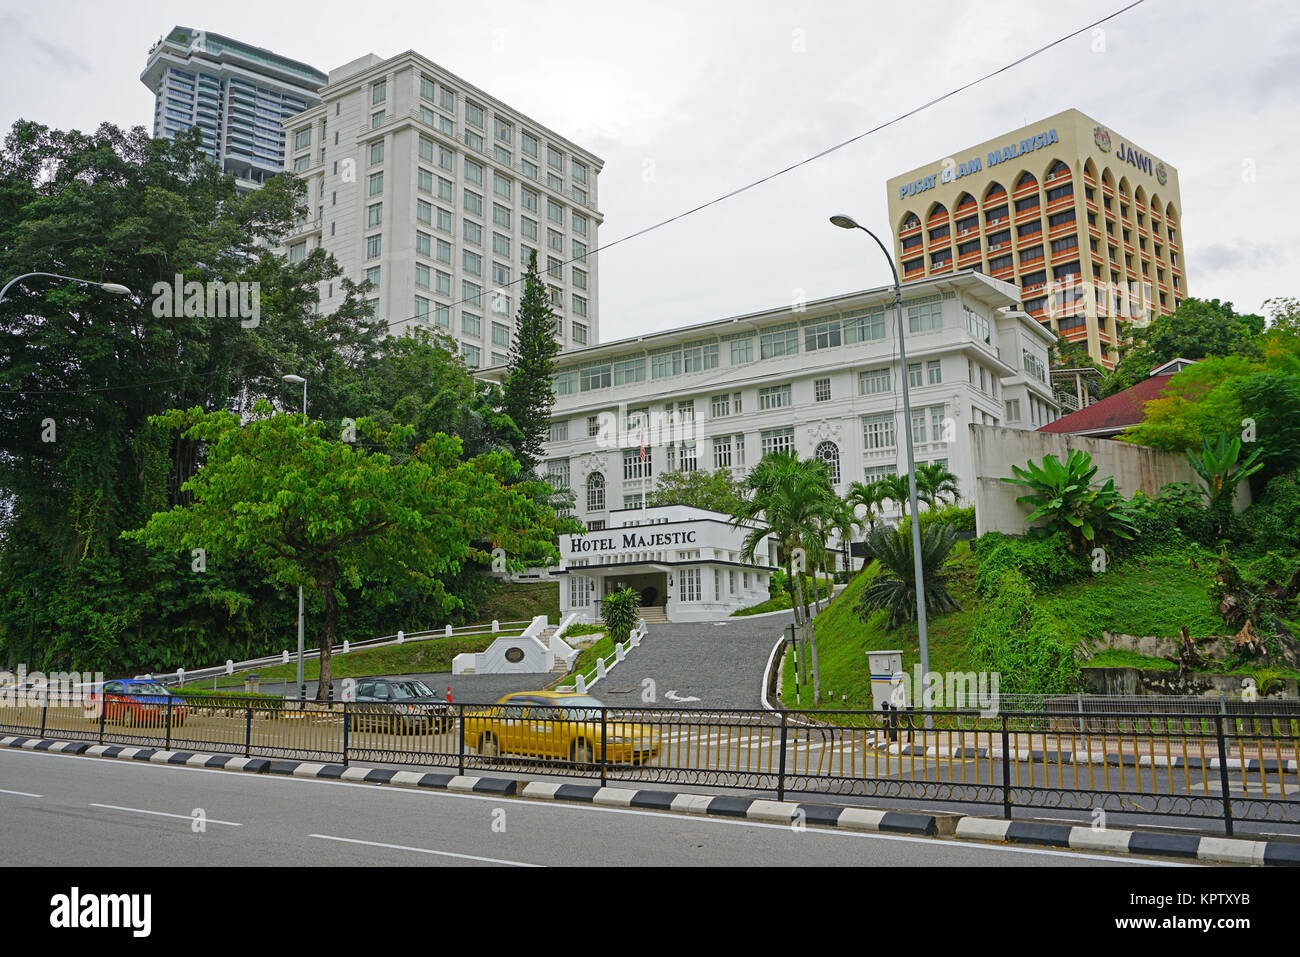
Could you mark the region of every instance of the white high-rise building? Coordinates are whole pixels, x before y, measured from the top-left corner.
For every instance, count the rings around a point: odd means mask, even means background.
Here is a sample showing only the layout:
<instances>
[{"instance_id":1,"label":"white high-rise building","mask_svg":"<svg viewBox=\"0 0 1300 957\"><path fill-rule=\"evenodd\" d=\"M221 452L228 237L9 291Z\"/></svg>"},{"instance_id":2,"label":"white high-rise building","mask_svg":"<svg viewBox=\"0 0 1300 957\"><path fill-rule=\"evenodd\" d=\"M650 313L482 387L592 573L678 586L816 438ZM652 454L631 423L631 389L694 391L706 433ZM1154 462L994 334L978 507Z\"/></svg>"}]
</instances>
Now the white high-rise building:
<instances>
[{"instance_id":1,"label":"white high-rise building","mask_svg":"<svg viewBox=\"0 0 1300 957\"><path fill-rule=\"evenodd\" d=\"M603 160L410 50L385 61L372 53L330 72L320 103L286 122L286 167L307 181L309 211L284 241L292 261L320 245L333 255L348 278L372 283L366 300L395 336L412 326L425 326L450 336L469 367L486 367L506 362L528 257L535 251L557 318L557 336L563 349L582 348L598 343L597 267L589 251L598 246L597 179ZM344 299L340 282L321 289L321 312L332 312Z\"/></svg>"},{"instance_id":2,"label":"white high-rise building","mask_svg":"<svg viewBox=\"0 0 1300 957\"><path fill-rule=\"evenodd\" d=\"M141 81L156 94L153 136L168 139L194 126L202 132L205 152L245 190L259 187L266 179L282 172L285 164L284 120L319 102L316 92L326 81L326 74L308 65L209 31L176 26L152 48Z\"/></svg>"}]
</instances>

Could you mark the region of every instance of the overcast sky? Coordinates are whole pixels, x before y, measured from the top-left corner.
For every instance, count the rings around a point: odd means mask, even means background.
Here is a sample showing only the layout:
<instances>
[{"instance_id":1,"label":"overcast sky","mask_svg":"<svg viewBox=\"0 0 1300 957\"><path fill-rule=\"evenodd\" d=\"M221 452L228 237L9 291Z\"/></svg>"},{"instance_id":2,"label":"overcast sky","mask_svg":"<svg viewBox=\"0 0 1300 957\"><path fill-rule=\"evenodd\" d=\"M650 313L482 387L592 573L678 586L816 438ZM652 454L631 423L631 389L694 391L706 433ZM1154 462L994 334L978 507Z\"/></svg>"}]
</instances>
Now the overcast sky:
<instances>
[{"instance_id":1,"label":"overcast sky","mask_svg":"<svg viewBox=\"0 0 1300 957\"><path fill-rule=\"evenodd\" d=\"M19 116L59 128L92 129L101 122L151 126L153 95L139 80L150 46L174 25L210 29L328 70L364 54L416 50L605 159L598 190L604 244L730 191L875 126L1124 6L1129 0L838 2L777 3L770 0L573 3L503 0L488 4L260 0L256 3L66 0L18 4L0 3L0 116L6 130ZM901 123L743 194L599 255L601 340L608 340L886 284L890 270L868 237L832 228L826 217L843 210L877 231L887 230L885 179L1061 110L1075 107L1180 171L1188 293L1257 311L1269 296L1300 295L1296 250L1300 232L1300 11L1289 1L1149 0L1106 25L1104 36L1083 35Z\"/></svg>"}]
</instances>

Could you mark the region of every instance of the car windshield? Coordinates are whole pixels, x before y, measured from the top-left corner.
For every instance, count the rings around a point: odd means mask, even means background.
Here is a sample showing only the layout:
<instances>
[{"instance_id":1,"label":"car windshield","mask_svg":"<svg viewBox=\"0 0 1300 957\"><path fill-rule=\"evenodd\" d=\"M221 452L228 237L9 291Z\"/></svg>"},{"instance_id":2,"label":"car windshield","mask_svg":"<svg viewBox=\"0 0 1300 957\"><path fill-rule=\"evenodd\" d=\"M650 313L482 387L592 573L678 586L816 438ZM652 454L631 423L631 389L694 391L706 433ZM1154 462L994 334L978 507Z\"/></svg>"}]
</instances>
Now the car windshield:
<instances>
[{"instance_id":1,"label":"car windshield","mask_svg":"<svg viewBox=\"0 0 1300 957\"><path fill-rule=\"evenodd\" d=\"M389 682L394 698L435 697L435 693L423 682L416 680L406 680Z\"/></svg>"},{"instance_id":2,"label":"car windshield","mask_svg":"<svg viewBox=\"0 0 1300 957\"><path fill-rule=\"evenodd\" d=\"M167 689L157 682L150 682L143 681L139 682L135 682L125 685L125 693L129 694L148 695L169 695Z\"/></svg>"},{"instance_id":3,"label":"car windshield","mask_svg":"<svg viewBox=\"0 0 1300 957\"><path fill-rule=\"evenodd\" d=\"M594 697L586 695L579 696L575 695L555 699L554 704L563 711L566 718L600 718L600 709L605 707L604 703Z\"/></svg>"}]
</instances>

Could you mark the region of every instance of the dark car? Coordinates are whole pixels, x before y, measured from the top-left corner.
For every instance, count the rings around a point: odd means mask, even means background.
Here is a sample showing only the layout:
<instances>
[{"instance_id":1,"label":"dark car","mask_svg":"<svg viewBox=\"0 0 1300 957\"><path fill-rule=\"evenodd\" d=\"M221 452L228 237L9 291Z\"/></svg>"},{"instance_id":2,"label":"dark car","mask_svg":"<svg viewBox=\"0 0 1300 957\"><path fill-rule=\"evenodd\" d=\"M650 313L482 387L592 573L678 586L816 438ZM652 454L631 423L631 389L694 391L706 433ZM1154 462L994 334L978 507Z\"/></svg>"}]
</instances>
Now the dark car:
<instances>
[{"instance_id":1,"label":"dark car","mask_svg":"<svg viewBox=\"0 0 1300 957\"><path fill-rule=\"evenodd\" d=\"M418 679L399 677L358 679L353 703L348 705L350 726L354 730L365 728L391 733L411 733L446 732L452 725L451 711L443 698Z\"/></svg>"},{"instance_id":2,"label":"dark car","mask_svg":"<svg viewBox=\"0 0 1300 957\"><path fill-rule=\"evenodd\" d=\"M102 693L106 720L137 726L160 726L165 723L169 709L173 726L183 725L188 713L188 707L183 699L173 694L157 681L137 679L119 679L108 681L98 688L89 691L89 701L94 702L96 694Z\"/></svg>"}]
</instances>

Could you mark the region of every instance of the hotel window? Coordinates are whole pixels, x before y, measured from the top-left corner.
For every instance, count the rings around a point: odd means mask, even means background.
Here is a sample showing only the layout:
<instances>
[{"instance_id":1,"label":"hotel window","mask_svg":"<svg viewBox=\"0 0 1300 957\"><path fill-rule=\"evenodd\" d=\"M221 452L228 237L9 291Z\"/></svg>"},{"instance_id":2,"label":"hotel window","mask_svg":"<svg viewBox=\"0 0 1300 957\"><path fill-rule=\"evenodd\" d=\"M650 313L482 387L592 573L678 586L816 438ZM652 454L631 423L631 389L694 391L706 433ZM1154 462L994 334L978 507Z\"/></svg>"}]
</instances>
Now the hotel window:
<instances>
[{"instance_id":1,"label":"hotel window","mask_svg":"<svg viewBox=\"0 0 1300 957\"><path fill-rule=\"evenodd\" d=\"M415 218L416 222L423 223L427 226L433 226L433 205L418 198L415 202Z\"/></svg>"},{"instance_id":2,"label":"hotel window","mask_svg":"<svg viewBox=\"0 0 1300 957\"><path fill-rule=\"evenodd\" d=\"M608 362L585 367L580 371L582 392L611 387L611 366Z\"/></svg>"},{"instance_id":3,"label":"hotel window","mask_svg":"<svg viewBox=\"0 0 1300 957\"><path fill-rule=\"evenodd\" d=\"M792 406L792 396L790 384L759 388L759 410L769 410Z\"/></svg>"},{"instance_id":4,"label":"hotel window","mask_svg":"<svg viewBox=\"0 0 1300 957\"><path fill-rule=\"evenodd\" d=\"M931 302L908 306L909 332L914 333L925 332L942 328L942 302Z\"/></svg>"},{"instance_id":5,"label":"hotel window","mask_svg":"<svg viewBox=\"0 0 1300 957\"><path fill-rule=\"evenodd\" d=\"M593 583L591 579L585 576L575 575L569 578L569 607L587 607L591 604L592 588Z\"/></svg>"},{"instance_id":6,"label":"hotel window","mask_svg":"<svg viewBox=\"0 0 1300 957\"><path fill-rule=\"evenodd\" d=\"M1010 399L1005 401L1006 415L1007 422L1019 422L1021 418L1020 405L1020 399Z\"/></svg>"},{"instance_id":7,"label":"hotel window","mask_svg":"<svg viewBox=\"0 0 1300 957\"><path fill-rule=\"evenodd\" d=\"M512 199L512 185L510 180L494 172L494 194L499 197L508 200Z\"/></svg>"},{"instance_id":8,"label":"hotel window","mask_svg":"<svg viewBox=\"0 0 1300 957\"><path fill-rule=\"evenodd\" d=\"M794 431L792 427L783 429L767 430L760 433L760 440L761 453L764 458L770 454L791 453L794 449Z\"/></svg>"},{"instance_id":9,"label":"hotel window","mask_svg":"<svg viewBox=\"0 0 1300 957\"><path fill-rule=\"evenodd\" d=\"M491 311L498 315L507 316L511 314L510 298L499 289L492 291Z\"/></svg>"},{"instance_id":10,"label":"hotel window","mask_svg":"<svg viewBox=\"0 0 1300 957\"><path fill-rule=\"evenodd\" d=\"M420 263L416 263L414 269L415 283L418 288L429 289L431 272L430 267Z\"/></svg>"},{"instance_id":11,"label":"hotel window","mask_svg":"<svg viewBox=\"0 0 1300 957\"><path fill-rule=\"evenodd\" d=\"M819 322L804 327L805 352L841 345L841 325L839 319Z\"/></svg>"},{"instance_id":12,"label":"hotel window","mask_svg":"<svg viewBox=\"0 0 1300 957\"><path fill-rule=\"evenodd\" d=\"M689 344L683 347L683 371L687 373L698 372L718 367L718 343Z\"/></svg>"},{"instance_id":13,"label":"hotel window","mask_svg":"<svg viewBox=\"0 0 1300 957\"><path fill-rule=\"evenodd\" d=\"M296 263L305 260L307 252L307 246L306 241L289 246L289 262ZM367 258L375 258L373 255Z\"/></svg>"},{"instance_id":14,"label":"hotel window","mask_svg":"<svg viewBox=\"0 0 1300 957\"><path fill-rule=\"evenodd\" d=\"M825 463L829 472L832 485L838 485L841 479L839 450L835 443L827 441L820 444L815 451L816 458Z\"/></svg>"},{"instance_id":15,"label":"hotel window","mask_svg":"<svg viewBox=\"0 0 1300 957\"><path fill-rule=\"evenodd\" d=\"M683 442L680 446L678 457L678 469L683 472L692 472L697 470L698 464L697 445L693 442Z\"/></svg>"},{"instance_id":16,"label":"hotel window","mask_svg":"<svg viewBox=\"0 0 1300 957\"><path fill-rule=\"evenodd\" d=\"M436 93L434 81L427 77L422 75L420 78L420 96L431 101L436 101Z\"/></svg>"},{"instance_id":17,"label":"hotel window","mask_svg":"<svg viewBox=\"0 0 1300 957\"><path fill-rule=\"evenodd\" d=\"M480 338L483 334L483 320L472 313L466 312L460 313L460 331L468 336L472 336L476 339Z\"/></svg>"},{"instance_id":18,"label":"hotel window","mask_svg":"<svg viewBox=\"0 0 1300 957\"><path fill-rule=\"evenodd\" d=\"M521 169L524 175L534 180L538 180L540 173L539 166L527 160L521 160Z\"/></svg>"},{"instance_id":19,"label":"hotel window","mask_svg":"<svg viewBox=\"0 0 1300 957\"><path fill-rule=\"evenodd\" d=\"M493 232L493 254L509 258L511 251L511 242L510 238L502 234Z\"/></svg>"},{"instance_id":20,"label":"hotel window","mask_svg":"<svg viewBox=\"0 0 1300 957\"><path fill-rule=\"evenodd\" d=\"M494 345L509 346L509 331L507 327L499 323L492 322L492 342ZM554 436L551 441L555 441Z\"/></svg>"},{"instance_id":21,"label":"hotel window","mask_svg":"<svg viewBox=\"0 0 1300 957\"><path fill-rule=\"evenodd\" d=\"M481 351L478 347L466 343L462 343L461 348L461 355L466 365L470 368L477 368L480 364Z\"/></svg>"},{"instance_id":22,"label":"hotel window","mask_svg":"<svg viewBox=\"0 0 1300 957\"><path fill-rule=\"evenodd\" d=\"M481 107L467 100L465 106L465 116L466 122L480 129L484 128L484 109Z\"/></svg>"},{"instance_id":23,"label":"hotel window","mask_svg":"<svg viewBox=\"0 0 1300 957\"><path fill-rule=\"evenodd\" d=\"M433 190L434 177L431 171L421 168L417 168L417 187L418 191L432 195Z\"/></svg>"},{"instance_id":24,"label":"hotel window","mask_svg":"<svg viewBox=\"0 0 1300 957\"><path fill-rule=\"evenodd\" d=\"M416 250L418 255L431 256L432 244L432 237L428 234L423 232L417 231L416 244Z\"/></svg>"},{"instance_id":25,"label":"hotel window","mask_svg":"<svg viewBox=\"0 0 1300 957\"><path fill-rule=\"evenodd\" d=\"M859 393L863 395L884 394L892 391L891 384L890 369L887 367L860 372L859 377Z\"/></svg>"},{"instance_id":26,"label":"hotel window","mask_svg":"<svg viewBox=\"0 0 1300 957\"><path fill-rule=\"evenodd\" d=\"M470 275L478 276L482 276L482 256L469 250L463 250L462 259L463 270Z\"/></svg>"},{"instance_id":27,"label":"hotel window","mask_svg":"<svg viewBox=\"0 0 1300 957\"><path fill-rule=\"evenodd\" d=\"M430 303L428 299L417 295L414 298L414 317L418 320L428 321L429 315L429 307Z\"/></svg>"},{"instance_id":28,"label":"hotel window","mask_svg":"<svg viewBox=\"0 0 1300 957\"><path fill-rule=\"evenodd\" d=\"M587 236L587 220L585 216L574 212L571 216L573 231L579 235Z\"/></svg>"},{"instance_id":29,"label":"hotel window","mask_svg":"<svg viewBox=\"0 0 1300 957\"><path fill-rule=\"evenodd\" d=\"M697 602L702 600L701 571L699 567L681 568L678 574L679 580L680 600L684 602Z\"/></svg>"},{"instance_id":30,"label":"hotel window","mask_svg":"<svg viewBox=\"0 0 1300 957\"><path fill-rule=\"evenodd\" d=\"M295 158L293 172L298 173L303 172L309 168L311 164L311 158L309 154Z\"/></svg>"},{"instance_id":31,"label":"hotel window","mask_svg":"<svg viewBox=\"0 0 1300 957\"><path fill-rule=\"evenodd\" d=\"M548 220L562 226L564 220L563 211L563 207L559 204L552 200L548 199L547 208L547 212Z\"/></svg>"},{"instance_id":32,"label":"hotel window","mask_svg":"<svg viewBox=\"0 0 1300 957\"><path fill-rule=\"evenodd\" d=\"M575 344L582 345L587 344L588 338L588 327L582 324L574 322L572 325L572 338Z\"/></svg>"},{"instance_id":33,"label":"hotel window","mask_svg":"<svg viewBox=\"0 0 1300 957\"><path fill-rule=\"evenodd\" d=\"M583 164L575 160L571 163L572 176L576 183L586 184L588 174L587 167Z\"/></svg>"},{"instance_id":34,"label":"hotel window","mask_svg":"<svg viewBox=\"0 0 1300 957\"><path fill-rule=\"evenodd\" d=\"M437 194L438 198L444 201L451 202L453 198L454 188L453 182L443 177L439 177Z\"/></svg>"},{"instance_id":35,"label":"hotel window","mask_svg":"<svg viewBox=\"0 0 1300 957\"><path fill-rule=\"evenodd\" d=\"M711 397L711 417L716 418L725 417L730 415L730 394L722 394Z\"/></svg>"},{"instance_id":36,"label":"hotel window","mask_svg":"<svg viewBox=\"0 0 1300 957\"><path fill-rule=\"evenodd\" d=\"M760 358L765 359L798 354L798 330L796 325L792 323L786 326L764 332L760 336Z\"/></svg>"},{"instance_id":37,"label":"hotel window","mask_svg":"<svg viewBox=\"0 0 1300 957\"><path fill-rule=\"evenodd\" d=\"M885 334L885 321L883 311L854 310L843 314L843 340L845 344L851 344L882 339Z\"/></svg>"},{"instance_id":38,"label":"hotel window","mask_svg":"<svg viewBox=\"0 0 1300 957\"><path fill-rule=\"evenodd\" d=\"M941 360L928 360L926 364L927 380L929 385L941 384L942 380Z\"/></svg>"},{"instance_id":39,"label":"hotel window","mask_svg":"<svg viewBox=\"0 0 1300 957\"><path fill-rule=\"evenodd\" d=\"M384 103L386 99L386 80L379 80L372 85L372 96L371 105L378 105Z\"/></svg>"},{"instance_id":40,"label":"hotel window","mask_svg":"<svg viewBox=\"0 0 1300 957\"><path fill-rule=\"evenodd\" d=\"M594 471L587 479L586 489L587 511L601 511L605 509L605 482L603 474Z\"/></svg>"},{"instance_id":41,"label":"hotel window","mask_svg":"<svg viewBox=\"0 0 1300 957\"><path fill-rule=\"evenodd\" d=\"M549 298L550 304L553 308L563 310L564 306L564 295L563 291L560 287L552 285L548 285Z\"/></svg>"},{"instance_id":42,"label":"hotel window","mask_svg":"<svg viewBox=\"0 0 1300 957\"><path fill-rule=\"evenodd\" d=\"M588 301L576 295L572 297L573 309L575 315L581 317L586 317L588 314Z\"/></svg>"},{"instance_id":43,"label":"hotel window","mask_svg":"<svg viewBox=\"0 0 1300 957\"><path fill-rule=\"evenodd\" d=\"M366 244L366 259L374 259L380 257L382 250L382 237L378 235L367 237Z\"/></svg>"},{"instance_id":44,"label":"hotel window","mask_svg":"<svg viewBox=\"0 0 1300 957\"><path fill-rule=\"evenodd\" d=\"M547 153L547 165L561 174L564 170L564 155L558 150L553 147L548 146Z\"/></svg>"},{"instance_id":45,"label":"hotel window","mask_svg":"<svg viewBox=\"0 0 1300 957\"><path fill-rule=\"evenodd\" d=\"M503 287L511 285L511 271L509 267L501 263L493 262L492 277L494 284Z\"/></svg>"},{"instance_id":46,"label":"hotel window","mask_svg":"<svg viewBox=\"0 0 1300 957\"><path fill-rule=\"evenodd\" d=\"M966 329L982 342L991 343L991 327L988 319L968 307L964 307ZM1022 281L1029 286L1029 277L1023 277Z\"/></svg>"},{"instance_id":47,"label":"hotel window","mask_svg":"<svg viewBox=\"0 0 1300 957\"><path fill-rule=\"evenodd\" d=\"M879 414L863 416L862 420L865 449L869 451L895 448L895 427L894 414L890 412Z\"/></svg>"},{"instance_id":48,"label":"hotel window","mask_svg":"<svg viewBox=\"0 0 1300 957\"><path fill-rule=\"evenodd\" d=\"M434 291L442 295L451 295L451 278L450 274L435 270L435 286Z\"/></svg>"},{"instance_id":49,"label":"hotel window","mask_svg":"<svg viewBox=\"0 0 1300 957\"><path fill-rule=\"evenodd\" d=\"M563 235L555 230L548 229L548 248L562 254L563 252Z\"/></svg>"},{"instance_id":50,"label":"hotel window","mask_svg":"<svg viewBox=\"0 0 1300 957\"><path fill-rule=\"evenodd\" d=\"M452 248L450 243L441 239L437 239L435 245L435 259L440 262L449 265L451 264L451 252Z\"/></svg>"},{"instance_id":51,"label":"hotel window","mask_svg":"<svg viewBox=\"0 0 1300 957\"><path fill-rule=\"evenodd\" d=\"M587 248L586 244L574 239L572 243L572 258L581 261L585 261L587 254Z\"/></svg>"},{"instance_id":52,"label":"hotel window","mask_svg":"<svg viewBox=\"0 0 1300 957\"><path fill-rule=\"evenodd\" d=\"M651 372L652 378L657 379L680 374L682 370L681 361L681 351L675 348L660 350L651 354Z\"/></svg>"},{"instance_id":53,"label":"hotel window","mask_svg":"<svg viewBox=\"0 0 1300 957\"><path fill-rule=\"evenodd\" d=\"M466 157L464 163L465 180L477 186L483 186L484 182L484 167Z\"/></svg>"},{"instance_id":54,"label":"hotel window","mask_svg":"<svg viewBox=\"0 0 1300 957\"><path fill-rule=\"evenodd\" d=\"M369 166L377 165L383 162L384 158L384 141L381 139L371 144L369 152Z\"/></svg>"},{"instance_id":55,"label":"hotel window","mask_svg":"<svg viewBox=\"0 0 1300 957\"><path fill-rule=\"evenodd\" d=\"M296 132L295 137L295 144L294 149L299 150L308 149L311 144L311 128L307 127Z\"/></svg>"},{"instance_id":56,"label":"hotel window","mask_svg":"<svg viewBox=\"0 0 1300 957\"><path fill-rule=\"evenodd\" d=\"M645 449L645 457L642 459L642 449L639 447L635 449L624 449L623 454L623 477L625 481L650 477L652 473L652 468L649 449Z\"/></svg>"},{"instance_id":57,"label":"hotel window","mask_svg":"<svg viewBox=\"0 0 1300 957\"><path fill-rule=\"evenodd\" d=\"M752 362L754 342L753 336L731 340L731 356L730 361L732 365L737 365Z\"/></svg>"},{"instance_id":58,"label":"hotel window","mask_svg":"<svg viewBox=\"0 0 1300 957\"><path fill-rule=\"evenodd\" d=\"M463 279L462 284L462 299L467 302L473 305L481 305L481 286Z\"/></svg>"},{"instance_id":59,"label":"hotel window","mask_svg":"<svg viewBox=\"0 0 1300 957\"><path fill-rule=\"evenodd\" d=\"M588 275L585 271L580 270L575 267L572 271L573 284L576 289L585 290L588 288Z\"/></svg>"},{"instance_id":60,"label":"hotel window","mask_svg":"<svg viewBox=\"0 0 1300 957\"><path fill-rule=\"evenodd\" d=\"M613 365L613 383L616 386L630 384L645 381L645 358L640 358L616 361Z\"/></svg>"},{"instance_id":61,"label":"hotel window","mask_svg":"<svg viewBox=\"0 0 1300 957\"><path fill-rule=\"evenodd\" d=\"M521 251L521 262L526 266L530 263L532 259L537 253L537 249L528 246L528 245L521 243L520 247Z\"/></svg>"},{"instance_id":62,"label":"hotel window","mask_svg":"<svg viewBox=\"0 0 1300 957\"><path fill-rule=\"evenodd\" d=\"M922 364L919 362L908 364L908 386L914 388L919 387L923 384L923 377Z\"/></svg>"},{"instance_id":63,"label":"hotel window","mask_svg":"<svg viewBox=\"0 0 1300 957\"><path fill-rule=\"evenodd\" d=\"M538 226L536 222L526 217L521 217L521 230L524 238L536 241L538 238Z\"/></svg>"},{"instance_id":64,"label":"hotel window","mask_svg":"<svg viewBox=\"0 0 1300 957\"><path fill-rule=\"evenodd\" d=\"M568 437L568 420L559 420L550 423L549 436L549 441L554 442L567 441ZM567 460L564 460L567 464Z\"/></svg>"},{"instance_id":65,"label":"hotel window","mask_svg":"<svg viewBox=\"0 0 1300 957\"><path fill-rule=\"evenodd\" d=\"M829 401L831 398L831 380L828 378L814 380L814 400L817 402Z\"/></svg>"},{"instance_id":66,"label":"hotel window","mask_svg":"<svg viewBox=\"0 0 1300 957\"><path fill-rule=\"evenodd\" d=\"M370 125L371 129L376 129L383 125L385 117L385 113L381 111L373 114L372 113Z\"/></svg>"},{"instance_id":67,"label":"hotel window","mask_svg":"<svg viewBox=\"0 0 1300 957\"><path fill-rule=\"evenodd\" d=\"M928 442L926 425L927 419L926 409L912 409L912 441L919 444Z\"/></svg>"},{"instance_id":68,"label":"hotel window","mask_svg":"<svg viewBox=\"0 0 1300 957\"><path fill-rule=\"evenodd\" d=\"M536 192L526 188L521 188L521 198L524 209L537 214L539 208L539 196Z\"/></svg>"},{"instance_id":69,"label":"hotel window","mask_svg":"<svg viewBox=\"0 0 1300 957\"><path fill-rule=\"evenodd\" d=\"M712 441L714 469L729 468L732 464L732 436L715 437Z\"/></svg>"},{"instance_id":70,"label":"hotel window","mask_svg":"<svg viewBox=\"0 0 1300 957\"><path fill-rule=\"evenodd\" d=\"M483 216L484 212L483 198L469 189L464 189L464 206L466 211L477 216Z\"/></svg>"},{"instance_id":71,"label":"hotel window","mask_svg":"<svg viewBox=\"0 0 1300 957\"><path fill-rule=\"evenodd\" d=\"M482 246L482 227L478 224L469 220L463 220L463 239L468 242L478 246Z\"/></svg>"}]
</instances>

